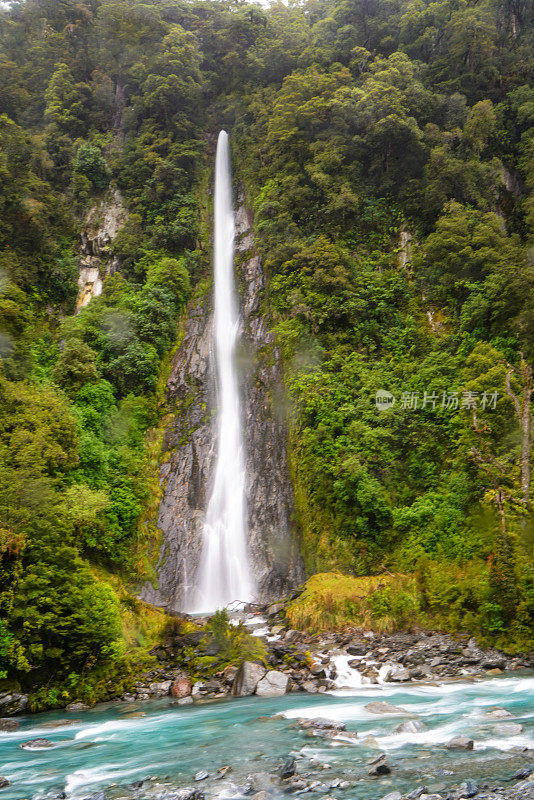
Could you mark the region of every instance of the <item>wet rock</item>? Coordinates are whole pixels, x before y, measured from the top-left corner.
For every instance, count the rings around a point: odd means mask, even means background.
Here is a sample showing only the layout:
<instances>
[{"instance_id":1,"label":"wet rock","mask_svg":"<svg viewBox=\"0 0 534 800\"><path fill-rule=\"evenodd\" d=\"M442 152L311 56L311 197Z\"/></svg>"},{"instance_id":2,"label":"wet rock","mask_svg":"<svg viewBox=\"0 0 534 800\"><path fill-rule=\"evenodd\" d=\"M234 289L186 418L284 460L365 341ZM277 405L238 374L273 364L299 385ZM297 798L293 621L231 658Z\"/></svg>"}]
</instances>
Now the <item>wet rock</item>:
<instances>
[{"instance_id":1,"label":"wet rock","mask_svg":"<svg viewBox=\"0 0 534 800\"><path fill-rule=\"evenodd\" d=\"M28 696L17 692L0 692L0 715L11 716L21 713L26 709L28 701Z\"/></svg>"},{"instance_id":2,"label":"wet rock","mask_svg":"<svg viewBox=\"0 0 534 800\"><path fill-rule=\"evenodd\" d=\"M254 662L244 661L236 673L232 686L232 695L240 697L252 695L255 691L258 684L267 672L264 666Z\"/></svg>"},{"instance_id":3,"label":"wet rock","mask_svg":"<svg viewBox=\"0 0 534 800\"><path fill-rule=\"evenodd\" d=\"M192 787L186 787L173 794L172 800L204 800L204 794L196 788Z\"/></svg>"},{"instance_id":4,"label":"wet rock","mask_svg":"<svg viewBox=\"0 0 534 800\"><path fill-rule=\"evenodd\" d=\"M427 787L423 785L418 787L414 790L405 796L405 800L418 800L423 797L428 791Z\"/></svg>"},{"instance_id":5,"label":"wet rock","mask_svg":"<svg viewBox=\"0 0 534 800\"><path fill-rule=\"evenodd\" d=\"M2 776L0 776L0 789L8 787L10 785L10 781L6 778Z\"/></svg>"},{"instance_id":6,"label":"wet rock","mask_svg":"<svg viewBox=\"0 0 534 800\"><path fill-rule=\"evenodd\" d=\"M463 799L464 798L473 798L477 796L479 792L478 786L473 780L469 780L462 783L459 788L459 791Z\"/></svg>"},{"instance_id":7,"label":"wet rock","mask_svg":"<svg viewBox=\"0 0 534 800\"><path fill-rule=\"evenodd\" d=\"M185 696L187 697L182 697L177 699L176 704L182 706L189 705L193 704L193 700L192 696Z\"/></svg>"},{"instance_id":8,"label":"wet rock","mask_svg":"<svg viewBox=\"0 0 534 800\"><path fill-rule=\"evenodd\" d=\"M53 747L53 743L49 740L44 738L35 738L37 739L30 740L21 744L20 747L26 750L36 750L47 749Z\"/></svg>"},{"instance_id":9,"label":"wet rock","mask_svg":"<svg viewBox=\"0 0 534 800\"><path fill-rule=\"evenodd\" d=\"M196 773L194 777L194 781L197 782L203 781L209 777L209 773L205 770L201 770Z\"/></svg>"},{"instance_id":10,"label":"wet rock","mask_svg":"<svg viewBox=\"0 0 534 800\"><path fill-rule=\"evenodd\" d=\"M294 756L290 756L286 761L281 770L280 774L283 779L291 778L295 775L296 769L296 760Z\"/></svg>"},{"instance_id":11,"label":"wet rock","mask_svg":"<svg viewBox=\"0 0 534 800\"><path fill-rule=\"evenodd\" d=\"M381 800L402 800L402 796L400 792L398 791L394 791L381 798Z\"/></svg>"},{"instance_id":12,"label":"wet rock","mask_svg":"<svg viewBox=\"0 0 534 800\"><path fill-rule=\"evenodd\" d=\"M266 772L258 772L260 773L255 773L249 776L252 788L254 792L269 792L276 788L278 782L276 776Z\"/></svg>"},{"instance_id":13,"label":"wet rock","mask_svg":"<svg viewBox=\"0 0 534 800\"><path fill-rule=\"evenodd\" d=\"M385 674L384 679L385 681L394 682L404 682L410 680L410 674L408 670L404 667L398 664L392 664L388 669Z\"/></svg>"},{"instance_id":14,"label":"wet rock","mask_svg":"<svg viewBox=\"0 0 534 800\"><path fill-rule=\"evenodd\" d=\"M224 766L220 767L217 771L216 779L219 780L223 778L227 775L232 772L232 768L229 764Z\"/></svg>"},{"instance_id":15,"label":"wet rock","mask_svg":"<svg viewBox=\"0 0 534 800\"><path fill-rule=\"evenodd\" d=\"M178 699L188 697L190 694L191 696L192 686L190 678L186 675L182 675L171 682L170 691L171 696Z\"/></svg>"},{"instance_id":16,"label":"wet rock","mask_svg":"<svg viewBox=\"0 0 534 800\"><path fill-rule=\"evenodd\" d=\"M288 675L278 671L273 670L266 673L266 675L257 683L256 690L256 695L267 697L284 695L288 691L289 685L289 679Z\"/></svg>"},{"instance_id":17,"label":"wet rock","mask_svg":"<svg viewBox=\"0 0 534 800\"><path fill-rule=\"evenodd\" d=\"M496 707L489 710L485 716L496 719L502 719L513 718L513 714L504 708L500 707Z\"/></svg>"},{"instance_id":18,"label":"wet rock","mask_svg":"<svg viewBox=\"0 0 534 800\"><path fill-rule=\"evenodd\" d=\"M493 731L496 735L501 736L513 736L521 734L524 730L523 726L517 723L508 722L498 724L493 727Z\"/></svg>"},{"instance_id":19,"label":"wet rock","mask_svg":"<svg viewBox=\"0 0 534 800\"><path fill-rule=\"evenodd\" d=\"M9 718L0 718L0 731L5 732L11 732L17 730L20 724L17 720Z\"/></svg>"},{"instance_id":20,"label":"wet rock","mask_svg":"<svg viewBox=\"0 0 534 800\"><path fill-rule=\"evenodd\" d=\"M391 768L387 760L385 755L381 755L372 761L370 767L368 771L368 775L375 777L386 775L391 773Z\"/></svg>"},{"instance_id":21,"label":"wet rock","mask_svg":"<svg viewBox=\"0 0 534 800\"><path fill-rule=\"evenodd\" d=\"M70 713L76 713L84 711L89 710L89 706L81 702L74 702L67 705L65 710Z\"/></svg>"},{"instance_id":22,"label":"wet rock","mask_svg":"<svg viewBox=\"0 0 534 800\"><path fill-rule=\"evenodd\" d=\"M303 691L307 692L308 693L314 694L318 692L318 685L314 682L310 680L303 682L301 687Z\"/></svg>"},{"instance_id":23,"label":"wet rock","mask_svg":"<svg viewBox=\"0 0 534 800\"><path fill-rule=\"evenodd\" d=\"M417 733L425 730L425 724L420 720L411 720L402 723L395 728L395 733Z\"/></svg>"},{"instance_id":24,"label":"wet rock","mask_svg":"<svg viewBox=\"0 0 534 800\"><path fill-rule=\"evenodd\" d=\"M515 773L511 776L513 781L514 780L523 780L531 776L532 774L532 770L528 768L527 768L520 770Z\"/></svg>"},{"instance_id":25,"label":"wet rock","mask_svg":"<svg viewBox=\"0 0 534 800\"><path fill-rule=\"evenodd\" d=\"M393 705L387 701L373 701L365 705L365 709L372 713L384 715L389 714L408 714L405 708L398 707Z\"/></svg>"},{"instance_id":26,"label":"wet rock","mask_svg":"<svg viewBox=\"0 0 534 800\"><path fill-rule=\"evenodd\" d=\"M149 691L150 695L157 697L161 697L169 695L171 687L172 681L168 681L151 683L149 686Z\"/></svg>"},{"instance_id":27,"label":"wet rock","mask_svg":"<svg viewBox=\"0 0 534 800\"><path fill-rule=\"evenodd\" d=\"M338 732L345 731L345 724L341 722L332 720L325 718L315 718L308 720L301 720L299 724L301 728L305 729L324 730L330 730Z\"/></svg>"},{"instance_id":28,"label":"wet rock","mask_svg":"<svg viewBox=\"0 0 534 800\"><path fill-rule=\"evenodd\" d=\"M473 750L474 745L474 741L468 737L462 736L457 736L450 740L445 746L448 750Z\"/></svg>"}]
</instances>

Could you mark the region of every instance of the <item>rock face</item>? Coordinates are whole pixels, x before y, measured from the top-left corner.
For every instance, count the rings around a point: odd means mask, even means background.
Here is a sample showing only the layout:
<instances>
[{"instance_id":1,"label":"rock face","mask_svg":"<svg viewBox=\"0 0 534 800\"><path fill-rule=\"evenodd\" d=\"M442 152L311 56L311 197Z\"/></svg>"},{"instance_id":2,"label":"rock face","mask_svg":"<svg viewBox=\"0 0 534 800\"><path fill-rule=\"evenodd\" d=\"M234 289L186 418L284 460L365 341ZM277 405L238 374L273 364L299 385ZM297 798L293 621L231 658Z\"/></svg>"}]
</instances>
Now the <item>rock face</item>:
<instances>
[{"instance_id":1,"label":"rock face","mask_svg":"<svg viewBox=\"0 0 534 800\"><path fill-rule=\"evenodd\" d=\"M246 452L248 529L249 552L259 600L265 602L278 598L303 580L304 572L292 525L293 496L287 458L287 430L284 419L282 398L283 388L279 354L262 307L265 289L265 279L260 259L255 251L251 218L241 197L236 217L236 254L242 326L241 352L237 360L240 369L241 407ZM215 367L212 350L212 293L190 306L184 337L174 359L167 385L167 396L177 411L166 429L164 444L169 458L161 467L160 478L163 488L157 523L163 534L163 542L157 567L158 586L147 583L140 590L141 599L175 612L186 609L188 597L195 586L202 548L202 528L215 461Z\"/></svg>"},{"instance_id":2,"label":"rock face","mask_svg":"<svg viewBox=\"0 0 534 800\"><path fill-rule=\"evenodd\" d=\"M92 298L101 294L103 278L114 271L116 265L111 255L110 247L119 230L128 218L128 213L123 203L120 193L116 190L91 208L86 216L85 223L81 236L79 267L77 311L88 304Z\"/></svg>"}]
</instances>

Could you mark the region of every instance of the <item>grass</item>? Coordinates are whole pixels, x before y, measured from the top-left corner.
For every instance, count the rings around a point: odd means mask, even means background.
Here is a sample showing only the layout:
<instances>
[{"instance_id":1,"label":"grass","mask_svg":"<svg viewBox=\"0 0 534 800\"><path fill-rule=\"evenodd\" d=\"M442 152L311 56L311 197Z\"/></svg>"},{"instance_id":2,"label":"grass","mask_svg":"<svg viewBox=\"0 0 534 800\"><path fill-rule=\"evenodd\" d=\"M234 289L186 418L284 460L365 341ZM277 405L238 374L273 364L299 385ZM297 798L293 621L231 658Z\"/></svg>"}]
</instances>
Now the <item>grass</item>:
<instances>
[{"instance_id":1,"label":"grass","mask_svg":"<svg viewBox=\"0 0 534 800\"><path fill-rule=\"evenodd\" d=\"M409 626L413 621L418 609L416 589L414 579L399 575L390 575L354 577L335 572L314 574L307 582L303 591L286 609L287 619L293 628L315 632L332 631L355 626L382 632L389 632Z\"/></svg>"}]
</instances>

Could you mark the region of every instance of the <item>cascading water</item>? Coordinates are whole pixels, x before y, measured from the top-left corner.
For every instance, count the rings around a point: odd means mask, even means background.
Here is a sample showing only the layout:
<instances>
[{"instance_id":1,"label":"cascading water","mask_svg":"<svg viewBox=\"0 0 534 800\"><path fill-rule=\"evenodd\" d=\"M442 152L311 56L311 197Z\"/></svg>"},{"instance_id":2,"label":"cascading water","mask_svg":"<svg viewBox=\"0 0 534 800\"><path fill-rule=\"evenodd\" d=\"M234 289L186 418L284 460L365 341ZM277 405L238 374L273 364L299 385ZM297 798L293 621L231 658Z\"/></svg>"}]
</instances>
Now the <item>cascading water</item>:
<instances>
[{"instance_id":1,"label":"cascading water","mask_svg":"<svg viewBox=\"0 0 534 800\"><path fill-rule=\"evenodd\" d=\"M218 138L215 173L214 214L215 218L214 267L215 294L214 339L218 384L217 455L213 488L207 509L203 533L203 547L197 583L188 611L205 613L223 608L233 602L246 602L252 600L254 589L247 549L245 502L245 475L238 386L234 357L239 330L239 320L235 297L233 266L234 256L234 214L232 200L231 170L228 137L226 131L221 131Z\"/></svg>"}]
</instances>

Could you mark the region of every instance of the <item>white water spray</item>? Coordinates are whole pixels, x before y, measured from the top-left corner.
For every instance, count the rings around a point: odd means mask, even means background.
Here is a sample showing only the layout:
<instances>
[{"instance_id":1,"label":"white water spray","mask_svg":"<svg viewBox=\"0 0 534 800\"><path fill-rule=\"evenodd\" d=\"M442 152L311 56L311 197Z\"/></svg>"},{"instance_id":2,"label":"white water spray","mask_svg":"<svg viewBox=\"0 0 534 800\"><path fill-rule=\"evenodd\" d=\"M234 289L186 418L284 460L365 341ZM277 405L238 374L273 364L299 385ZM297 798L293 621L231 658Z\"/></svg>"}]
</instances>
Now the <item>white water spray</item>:
<instances>
[{"instance_id":1,"label":"white water spray","mask_svg":"<svg viewBox=\"0 0 534 800\"><path fill-rule=\"evenodd\" d=\"M239 331L239 321L235 298L233 266L234 248L234 216L232 200L231 167L227 132L220 131L216 154L214 207L215 225L214 262L215 296L214 339L217 370L219 407L217 426L217 455L214 483L206 514L203 535L203 544L198 581L190 611L204 613L223 608L236 601L245 602L252 600L254 591L248 556L246 530L245 476L238 383L234 360L235 349Z\"/></svg>"}]
</instances>

